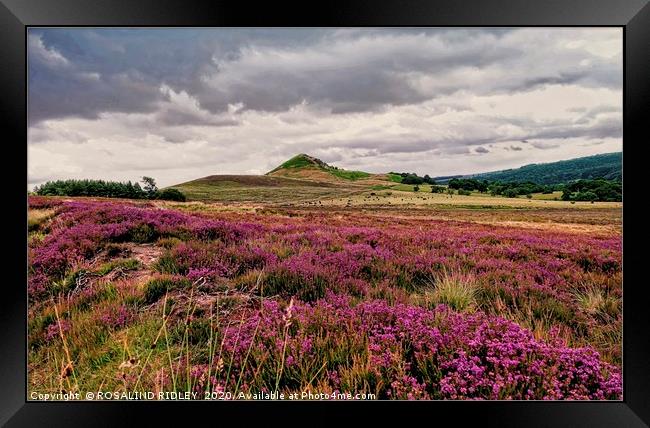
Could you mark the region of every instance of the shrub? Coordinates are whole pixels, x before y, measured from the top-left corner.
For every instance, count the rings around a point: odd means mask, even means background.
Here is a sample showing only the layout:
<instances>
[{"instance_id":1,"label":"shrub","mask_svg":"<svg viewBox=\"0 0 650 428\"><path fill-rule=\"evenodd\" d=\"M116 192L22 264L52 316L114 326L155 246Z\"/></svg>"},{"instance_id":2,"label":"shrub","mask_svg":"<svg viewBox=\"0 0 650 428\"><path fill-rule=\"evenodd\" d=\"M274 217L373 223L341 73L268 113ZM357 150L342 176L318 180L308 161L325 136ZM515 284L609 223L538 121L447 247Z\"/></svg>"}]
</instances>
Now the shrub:
<instances>
[{"instance_id":1,"label":"shrub","mask_svg":"<svg viewBox=\"0 0 650 428\"><path fill-rule=\"evenodd\" d=\"M179 201L183 202L186 201L186 197L183 193L176 189L172 188L168 188L157 192L155 196L155 199L175 201Z\"/></svg>"},{"instance_id":2,"label":"shrub","mask_svg":"<svg viewBox=\"0 0 650 428\"><path fill-rule=\"evenodd\" d=\"M147 243L155 241L158 236L156 229L152 225L144 223L136 225L129 230L129 235L130 241L137 243Z\"/></svg>"},{"instance_id":3,"label":"shrub","mask_svg":"<svg viewBox=\"0 0 650 428\"><path fill-rule=\"evenodd\" d=\"M445 189L445 187L444 186L432 185L431 188L431 193L444 193Z\"/></svg>"}]
</instances>

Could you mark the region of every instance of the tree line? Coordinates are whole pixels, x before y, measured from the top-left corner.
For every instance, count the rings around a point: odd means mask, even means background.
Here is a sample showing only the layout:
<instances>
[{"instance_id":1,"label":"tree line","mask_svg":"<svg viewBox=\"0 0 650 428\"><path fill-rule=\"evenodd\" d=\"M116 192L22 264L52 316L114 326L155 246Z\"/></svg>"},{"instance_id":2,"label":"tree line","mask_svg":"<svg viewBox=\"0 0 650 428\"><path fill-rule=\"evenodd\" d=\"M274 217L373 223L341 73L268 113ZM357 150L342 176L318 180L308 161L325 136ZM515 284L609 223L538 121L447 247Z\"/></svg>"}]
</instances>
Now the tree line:
<instances>
[{"instance_id":1,"label":"tree line","mask_svg":"<svg viewBox=\"0 0 650 428\"><path fill-rule=\"evenodd\" d=\"M436 185L436 181L427 174L421 177L414 173L401 173L391 172L388 174L398 175L402 177L401 184L411 184L416 185L425 184Z\"/></svg>"},{"instance_id":2,"label":"tree line","mask_svg":"<svg viewBox=\"0 0 650 428\"><path fill-rule=\"evenodd\" d=\"M613 202L622 200L622 182L618 180L611 180L598 179L594 180L580 180L565 185L563 189L562 200L577 201L609 201Z\"/></svg>"},{"instance_id":3,"label":"tree line","mask_svg":"<svg viewBox=\"0 0 650 428\"><path fill-rule=\"evenodd\" d=\"M138 183L126 182L118 182L101 180L83 179L80 180L76 179L49 181L41 185L34 188L34 193L43 196L80 196L135 199L149 199L179 201L186 201L185 195L177 189L165 189L159 190L153 178L146 176L142 178L143 186Z\"/></svg>"},{"instance_id":4,"label":"tree line","mask_svg":"<svg viewBox=\"0 0 650 428\"><path fill-rule=\"evenodd\" d=\"M534 193L550 194L556 191L562 191L562 200L571 201L622 201L622 184L620 180L593 179L585 179L563 184L545 185L529 181L519 182L506 182L482 180L470 178L466 179L453 178L448 184L448 188L458 190L459 195L469 191L488 192L494 196L516 197L524 195L529 197Z\"/></svg>"}]
</instances>

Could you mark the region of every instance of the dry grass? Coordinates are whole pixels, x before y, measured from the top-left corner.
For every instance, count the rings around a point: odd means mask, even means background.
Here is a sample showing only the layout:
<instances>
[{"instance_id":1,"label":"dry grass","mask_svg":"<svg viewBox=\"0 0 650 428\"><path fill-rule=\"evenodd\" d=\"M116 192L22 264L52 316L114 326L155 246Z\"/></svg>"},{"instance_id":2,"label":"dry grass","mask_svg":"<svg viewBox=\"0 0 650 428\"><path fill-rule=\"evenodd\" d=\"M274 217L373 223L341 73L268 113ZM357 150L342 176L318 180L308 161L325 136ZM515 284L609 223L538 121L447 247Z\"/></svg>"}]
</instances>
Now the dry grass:
<instances>
[{"instance_id":1,"label":"dry grass","mask_svg":"<svg viewBox=\"0 0 650 428\"><path fill-rule=\"evenodd\" d=\"M444 274L429 283L431 290L425 290L422 294L412 297L417 301L413 303L423 304L428 307L432 308L439 304L445 304L458 311L473 311L477 305L477 297L479 285L473 276L459 273L453 273L445 272Z\"/></svg>"},{"instance_id":2,"label":"dry grass","mask_svg":"<svg viewBox=\"0 0 650 428\"><path fill-rule=\"evenodd\" d=\"M29 209L27 215L28 213L28 231L34 231L40 229L43 224L53 217L55 210L53 209Z\"/></svg>"},{"instance_id":3,"label":"dry grass","mask_svg":"<svg viewBox=\"0 0 650 428\"><path fill-rule=\"evenodd\" d=\"M362 193L344 197L340 197L323 201L323 205L330 206L409 206L416 207L437 206L481 208L516 208L520 209L541 208L569 208L576 209L621 208L622 204L618 202L578 202L573 204L567 201L562 201L520 198L509 198L484 194L473 194L468 196L426 193L428 186L421 186L421 192L406 191L391 189L374 191L370 190Z\"/></svg>"},{"instance_id":4,"label":"dry grass","mask_svg":"<svg viewBox=\"0 0 650 428\"><path fill-rule=\"evenodd\" d=\"M593 315L598 315L602 320L614 319L620 311L620 302L616 297L609 295L604 289L593 286L587 286L583 291L577 291L574 293L576 300L582 309L586 312Z\"/></svg>"}]
</instances>

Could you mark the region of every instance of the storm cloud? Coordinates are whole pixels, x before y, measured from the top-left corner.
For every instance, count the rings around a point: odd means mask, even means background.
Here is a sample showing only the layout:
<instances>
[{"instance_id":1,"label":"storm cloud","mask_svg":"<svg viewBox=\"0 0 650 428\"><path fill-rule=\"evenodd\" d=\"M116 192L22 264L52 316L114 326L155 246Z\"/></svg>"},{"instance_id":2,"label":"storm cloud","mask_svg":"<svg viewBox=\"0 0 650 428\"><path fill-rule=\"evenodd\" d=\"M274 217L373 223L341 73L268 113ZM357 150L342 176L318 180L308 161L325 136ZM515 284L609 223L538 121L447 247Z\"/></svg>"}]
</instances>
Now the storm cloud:
<instances>
[{"instance_id":1,"label":"storm cloud","mask_svg":"<svg viewBox=\"0 0 650 428\"><path fill-rule=\"evenodd\" d=\"M534 28L264 29L141 29L39 28L28 30L28 118L29 182L35 184L53 178L90 177L131 180L143 175L156 175L163 186L214 173L263 173L297 152L307 152L343 167L354 167L371 171L406 170L435 175L477 172L621 149L622 119L622 35L619 28Z\"/></svg>"}]
</instances>

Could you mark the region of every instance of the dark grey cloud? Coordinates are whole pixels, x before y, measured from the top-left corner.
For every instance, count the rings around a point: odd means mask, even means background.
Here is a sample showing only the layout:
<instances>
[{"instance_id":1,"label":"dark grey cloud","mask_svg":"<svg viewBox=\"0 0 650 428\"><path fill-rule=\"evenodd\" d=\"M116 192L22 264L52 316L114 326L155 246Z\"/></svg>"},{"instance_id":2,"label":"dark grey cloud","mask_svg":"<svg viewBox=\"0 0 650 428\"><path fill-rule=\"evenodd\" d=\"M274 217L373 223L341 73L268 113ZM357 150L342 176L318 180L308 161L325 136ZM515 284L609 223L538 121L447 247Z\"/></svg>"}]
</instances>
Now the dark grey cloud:
<instances>
[{"instance_id":1,"label":"dark grey cloud","mask_svg":"<svg viewBox=\"0 0 650 428\"><path fill-rule=\"evenodd\" d=\"M475 152L478 153L484 154L485 153L489 153L490 151L488 149L481 146L475 148Z\"/></svg>"},{"instance_id":2,"label":"dark grey cloud","mask_svg":"<svg viewBox=\"0 0 650 428\"><path fill-rule=\"evenodd\" d=\"M29 123L53 118L75 116L95 119L103 112L150 113L169 98L159 88L165 84L177 92L184 91L196 99L202 108L216 114L226 111L231 104L243 103L245 109L278 112L304 102L322 106L336 114L382 110L387 106L410 105L465 89L479 94L524 91L551 84L573 84L620 87L620 64L583 51L566 52L551 43L531 48L517 30L508 29L267 29L71 29L30 29L29 36ZM166 123L194 119L166 114L160 117ZM485 73L484 79L471 80L476 73ZM580 61L589 61L589 68L580 67ZM515 78L511 70L521 71ZM539 56L545 61L534 63Z\"/></svg>"},{"instance_id":3,"label":"dark grey cloud","mask_svg":"<svg viewBox=\"0 0 650 428\"><path fill-rule=\"evenodd\" d=\"M155 121L160 124L170 126L185 126L189 125L208 126L235 126L241 122L233 118L207 117L202 117L196 114L189 112L170 110L166 110L156 114Z\"/></svg>"},{"instance_id":4,"label":"dark grey cloud","mask_svg":"<svg viewBox=\"0 0 650 428\"><path fill-rule=\"evenodd\" d=\"M594 123L582 124L578 125L567 123L562 123L555 125L550 125L533 128L527 138L532 139L548 139L585 138L589 139L620 138L622 135L622 122L620 118L607 118Z\"/></svg>"}]
</instances>

